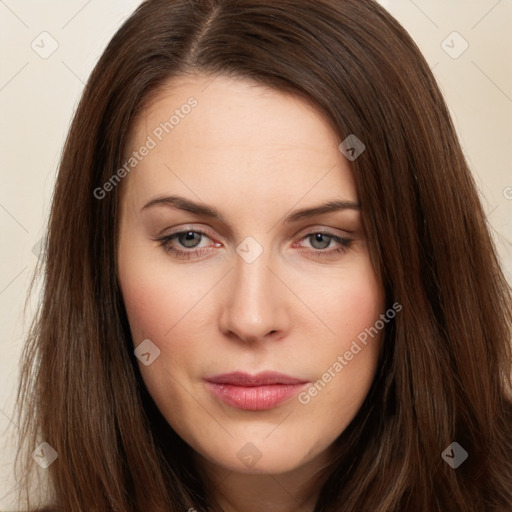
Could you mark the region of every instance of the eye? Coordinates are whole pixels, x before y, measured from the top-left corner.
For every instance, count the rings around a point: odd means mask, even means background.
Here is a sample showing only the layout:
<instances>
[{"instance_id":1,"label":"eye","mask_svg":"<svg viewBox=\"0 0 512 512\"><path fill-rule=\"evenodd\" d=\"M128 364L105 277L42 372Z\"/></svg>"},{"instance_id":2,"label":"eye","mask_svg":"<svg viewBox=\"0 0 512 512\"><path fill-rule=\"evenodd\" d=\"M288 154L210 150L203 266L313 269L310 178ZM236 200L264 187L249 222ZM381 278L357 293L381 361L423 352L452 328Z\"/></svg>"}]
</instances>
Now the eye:
<instances>
[{"instance_id":1,"label":"eye","mask_svg":"<svg viewBox=\"0 0 512 512\"><path fill-rule=\"evenodd\" d=\"M200 256L205 252L207 252L210 246L202 247L199 245L203 239L211 239L205 232L198 230L185 230L168 235L158 239L159 245L163 247L164 251L168 253L173 254L178 258L183 259L188 259L193 256L196 257ZM214 243L215 247L221 247L220 243Z\"/></svg>"},{"instance_id":2,"label":"eye","mask_svg":"<svg viewBox=\"0 0 512 512\"><path fill-rule=\"evenodd\" d=\"M324 257L345 252L348 250L353 241L349 239L327 232L320 231L316 232L310 233L301 239L301 241L308 240L313 250L305 250L315 257ZM302 251L304 246L300 246Z\"/></svg>"},{"instance_id":3,"label":"eye","mask_svg":"<svg viewBox=\"0 0 512 512\"><path fill-rule=\"evenodd\" d=\"M174 235L180 244L187 248L195 248L200 242L202 237L206 235L193 231L188 231L186 232L178 233Z\"/></svg>"},{"instance_id":4,"label":"eye","mask_svg":"<svg viewBox=\"0 0 512 512\"><path fill-rule=\"evenodd\" d=\"M166 253L174 255L177 259L184 259L197 258L209 252L212 247L222 247L222 244L215 242L201 246L201 242L212 239L206 232L199 230L192 230L190 229L177 232L167 235L156 240ZM316 231L308 234L300 239L299 243L306 240L309 241L310 247L294 244L294 247L298 247L301 252L305 252L309 257L318 258L323 258L346 252L349 248L353 240L338 236L333 233L322 231Z\"/></svg>"}]
</instances>

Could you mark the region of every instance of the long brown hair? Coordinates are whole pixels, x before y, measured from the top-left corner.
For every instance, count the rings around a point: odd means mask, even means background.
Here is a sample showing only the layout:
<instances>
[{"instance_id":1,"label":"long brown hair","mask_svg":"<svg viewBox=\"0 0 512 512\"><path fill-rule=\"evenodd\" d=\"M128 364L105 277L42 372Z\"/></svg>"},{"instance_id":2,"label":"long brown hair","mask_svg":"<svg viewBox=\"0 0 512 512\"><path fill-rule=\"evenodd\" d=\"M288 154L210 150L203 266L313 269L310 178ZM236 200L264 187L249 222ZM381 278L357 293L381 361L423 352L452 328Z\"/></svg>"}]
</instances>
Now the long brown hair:
<instances>
[{"instance_id":1,"label":"long brown hair","mask_svg":"<svg viewBox=\"0 0 512 512\"><path fill-rule=\"evenodd\" d=\"M319 108L341 140L354 133L367 148L352 164L372 259L390 305L398 301L403 308L386 330L379 370L361 410L335 443L335 454L314 512L485 511L512 509L511 292L500 268L478 194L446 105L430 69L409 34L373 0L150 0L143 2L113 37L88 81L67 138L54 194L46 243L43 296L26 345L19 395L22 449L19 458L27 483L34 464L28 455L41 440L50 443L59 457L49 468L52 501L63 510L170 511L215 510L186 445L165 422L145 389L137 367L116 271L116 244L119 186L99 200L92 192L105 184L123 164L122 156L133 122L155 92L174 77L190 72L243 78L308 99ZM440 455L455 440L469 455L455 470Z\"/></svg>"}]
</instances>

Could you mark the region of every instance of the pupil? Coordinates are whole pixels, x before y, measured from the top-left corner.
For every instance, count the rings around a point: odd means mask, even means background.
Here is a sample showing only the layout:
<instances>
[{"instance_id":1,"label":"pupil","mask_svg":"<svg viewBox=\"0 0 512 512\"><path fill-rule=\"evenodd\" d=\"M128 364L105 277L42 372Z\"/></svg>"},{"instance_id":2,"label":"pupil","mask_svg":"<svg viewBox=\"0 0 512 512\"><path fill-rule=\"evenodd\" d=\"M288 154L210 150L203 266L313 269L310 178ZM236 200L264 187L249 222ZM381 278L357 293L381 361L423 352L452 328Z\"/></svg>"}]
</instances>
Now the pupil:
<instances>
[{"instance_id":1,"label":"pupil","mask_svg":"<svg viewBox=\"0 0 512 512\"><path fill-rule=\"evenodd\" d=\"M194 232L187 232L184 236L184 241L183 245L190 248L191 247L195 247L197 240L194 240L194 238L197 238L198 234Z\"/></svg>"},{"instance_id":2,"label":"pupil","mask_svg":"<svg viewBox=\"0 0 512 512\"><path fill-rule=\"evenodd\" d=\"M314 236L314 243L312 244L315 248L320 249L324 249L328 247L330 242L330 241L329 237L320 233L318 233L312 236ZM314 245L318 244L316 243L320 243L320 247ZM323 241L321 240L324 239Z\"/></svg>"}]
</instances>

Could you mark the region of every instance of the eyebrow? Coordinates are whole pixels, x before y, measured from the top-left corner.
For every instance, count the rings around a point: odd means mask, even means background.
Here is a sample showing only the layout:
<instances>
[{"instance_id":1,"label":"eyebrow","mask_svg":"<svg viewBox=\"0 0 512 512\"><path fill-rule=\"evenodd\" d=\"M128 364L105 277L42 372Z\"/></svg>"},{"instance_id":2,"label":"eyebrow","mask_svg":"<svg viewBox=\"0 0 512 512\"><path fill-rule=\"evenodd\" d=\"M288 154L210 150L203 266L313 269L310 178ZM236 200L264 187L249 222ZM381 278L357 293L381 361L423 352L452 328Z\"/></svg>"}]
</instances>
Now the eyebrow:
<instances>
[{"instance_id":1,"label":"eyebrow","mask_svg":"<svg viewBox=\"0 0 512 512\"><path fill-rule=\"evenodd\" d=\"M225 220L221 213L215 208L205 204L201 204L180 196L174 195L172 196L158 197L151 200L142 207L141 212L155 206L165 206L180 209L198 215L213 218L225 223ZM349 209L354 210L360 210L360 204L356 202L348 200L333 200L314 207L296 210L286 216L283 223L292 223L307 218L332 212L345 210Z\"/></svg>"}]
</instances>

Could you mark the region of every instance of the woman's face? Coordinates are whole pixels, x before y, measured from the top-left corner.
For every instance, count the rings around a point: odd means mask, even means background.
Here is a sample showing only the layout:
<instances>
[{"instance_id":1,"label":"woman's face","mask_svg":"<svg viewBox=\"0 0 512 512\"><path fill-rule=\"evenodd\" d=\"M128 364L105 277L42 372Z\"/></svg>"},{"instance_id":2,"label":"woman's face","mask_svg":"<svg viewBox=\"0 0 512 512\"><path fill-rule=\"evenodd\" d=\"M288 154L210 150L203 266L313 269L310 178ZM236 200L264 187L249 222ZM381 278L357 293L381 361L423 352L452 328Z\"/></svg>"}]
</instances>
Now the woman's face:
<instances>
[{"instance_id":1,"label":"woman's face","mask_svg":"<svg viewBox=\"0 0 512 512\"><path fill-rule=\"evenodd\" d=\"M161 92L137 120L125 155L129 171L122 184L118 263L120 284L143 379L158 408L175 431L195 450L201 460L232 471L280 473L297 469L310 462L327 459L328 448L352 420L366 396L376 371L381 335L384 295L371 264L361 219L357 191L348 161L338 148L341 142L317 110L299 98L245 81L223 77L188 76Z\"/></svg>"}]
</instances>

